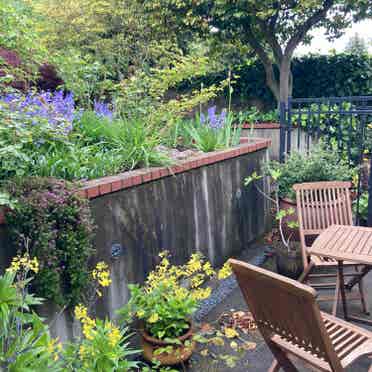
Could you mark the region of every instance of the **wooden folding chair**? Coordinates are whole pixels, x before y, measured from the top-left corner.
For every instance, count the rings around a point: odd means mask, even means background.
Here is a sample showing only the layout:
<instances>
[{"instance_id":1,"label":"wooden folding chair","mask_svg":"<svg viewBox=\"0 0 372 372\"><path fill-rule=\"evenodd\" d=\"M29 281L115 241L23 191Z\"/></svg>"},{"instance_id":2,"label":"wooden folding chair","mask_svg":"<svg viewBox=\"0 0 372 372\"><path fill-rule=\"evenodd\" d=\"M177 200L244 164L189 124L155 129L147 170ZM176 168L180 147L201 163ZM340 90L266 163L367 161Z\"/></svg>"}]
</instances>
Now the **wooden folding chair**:
<instances>
[{"instance_id":1,"label":"wooden folding chair","mask_svg":"<svg viewBox=\"0 0 372 372\"><path fill-rule=\"evenodd\" d=\"M333 299L332 315L336 315L340 292L337 268L337 261L329 258L322 258L315 256L310 257L307 250L312 240L329 226L334 224L347 225L353 225L350 191L351 183L347 182L333 181L335 182L318 182L295 184L293 187L296 193L297 209L304 271L299 280L308 284L317 289L336 289L333 297L319 297L319 301ZM352 262L344 262L345 265L349 271L346 275L352 278L346 286L350 291L354 285L358 284L359 292L356 296L350 292L348 294L348 299L361 299L363 313L368 314L362 276L359 268L363 266ZM319 273L313 273L316 269Z\"/></svg>"},{"instance_id":2,"label":"wooden folding chair","mask_svg":"<svg viewBox=\"0 0 372 372\"><path fill-rule=\"evenodd\" d=\"M372 333L368 331L350 324L326 313L320 312L316 299L316 291L312 288L296 281L240 261L231 259L229 260L249 309L253 316L260 332L275 358L277 363L273 364L269 371L274 372L282 368L286 372L293 372L298 371L289 356L295 356L311 366L323 371L342 372L345 368L362 355L372 354Z\"/></svg>"}]
</instances>

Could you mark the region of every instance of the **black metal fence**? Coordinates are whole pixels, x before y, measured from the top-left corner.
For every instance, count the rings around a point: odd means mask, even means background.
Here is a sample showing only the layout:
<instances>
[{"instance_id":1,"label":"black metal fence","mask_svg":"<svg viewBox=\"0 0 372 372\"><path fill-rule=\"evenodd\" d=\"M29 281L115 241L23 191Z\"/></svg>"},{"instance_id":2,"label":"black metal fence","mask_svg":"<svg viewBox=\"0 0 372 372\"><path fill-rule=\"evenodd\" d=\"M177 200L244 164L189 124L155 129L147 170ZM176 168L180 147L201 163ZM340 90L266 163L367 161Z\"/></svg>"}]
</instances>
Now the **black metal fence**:
<instances>
[{"instance_id":1,"label":"black metal fence","mask_svg":"<svg viewBox=\"0 0 372 372\"><path fill-rule=\"evenodd\" d=\"M357 221L359 221L359 197L362 192L361 178L362 166L368 158L371 166L366 168L372 169L372 96L359 96L355 97L304 98L290 98L287 104L282 102L280 106L280 149L279 158L281 162L285 161L287 155L293 150L306 151L311 151L311 146L320 140L329 146L331 151L337 151L340 157L347 159L350 165L358 166L359 171L357 191ZM368 190L369 194L368 211L368 226L372 226L372 172L369 172Z\"/></svg>"}]
</instances>

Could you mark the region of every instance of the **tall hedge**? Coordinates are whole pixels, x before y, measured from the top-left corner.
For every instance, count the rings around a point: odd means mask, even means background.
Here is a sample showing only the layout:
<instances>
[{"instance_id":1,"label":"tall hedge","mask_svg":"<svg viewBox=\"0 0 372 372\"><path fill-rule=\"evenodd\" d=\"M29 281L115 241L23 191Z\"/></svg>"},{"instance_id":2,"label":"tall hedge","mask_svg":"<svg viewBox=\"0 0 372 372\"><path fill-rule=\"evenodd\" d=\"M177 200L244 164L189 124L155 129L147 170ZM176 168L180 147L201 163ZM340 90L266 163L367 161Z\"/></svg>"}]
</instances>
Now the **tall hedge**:
<instances>
[{"instance_id":1,"label":"tall hedge","mask_svg":"<svg viewBox=\"0 0 372 372\"><path fill-rule=\"evenodd\" d=\"M341 96L372 95L372 57L367 55L335 54L337 55L310 55L299 58L295 58L292 65L292 71L294 79L293 93L293 97L318 97ZM232 71L240 76L234 88L234 96L242 102L257 99L263 102L268 109L276 106L275 100L265 82L265 73L262 65L258 60L252 64L240 67ZM180 89L186 89L200 87L201 82L205 85L218 82L226 78L228 70L210 74L187 85L183 85Z\"/></svg>"}]
</instances>

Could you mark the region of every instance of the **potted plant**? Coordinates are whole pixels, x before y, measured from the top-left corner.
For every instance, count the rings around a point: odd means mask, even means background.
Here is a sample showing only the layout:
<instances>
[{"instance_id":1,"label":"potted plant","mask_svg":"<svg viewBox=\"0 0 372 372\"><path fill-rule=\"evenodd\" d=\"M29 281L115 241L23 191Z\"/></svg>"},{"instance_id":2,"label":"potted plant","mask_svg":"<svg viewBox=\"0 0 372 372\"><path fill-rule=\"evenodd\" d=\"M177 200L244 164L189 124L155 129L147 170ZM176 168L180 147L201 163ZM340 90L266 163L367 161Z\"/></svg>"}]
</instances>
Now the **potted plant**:
<instances>
[{"instance_id":1,"label":"potted plant","mask_svg":"<svg viewBox=\"0 0 372 372\"><path fill-rule=\"evenodd\" d=\"M146 361L159 363L164 366L168 366L186 362L191 356L195 347L193 324L191 318L198 306L199 302L209 297L212 288L203 286L207 280L216 275L209 261L204 260L200 253L193 254L188 262L184 265L170 265L167 252L160 255L161 261L148 276L144 285L133 284L129 285L131 297L128 303L118 311L120 317L126 322L135 318L139 320L141 325L141 339L143 354Z\"/></svg>"},{"instance_id":2,"label":"potted plant","mask_svg":"<svg viewBox=\"0 0 372 372\"><path fill-rule=\"evenodd\" d=\"M278 175L276 181L278 189L279 204L281 210L294 210L294 212L283 217L284 222L297 222L297 210L294 190L293 185L299 183L325 181L345 181L355 179L356 173L356 169L352 167L344 160L340 158L339 154L335 151L331 151L322 143L312 147L309 153L293 152L287 157L284 163L273 161L267 165L264 173L269 176L275 171ZM286 223L283 229L289 229L288 233L292 234L292 240L299 241L298 229L290 229Z\"/></svg>"},{"instance_id":3,"label":"potted plant","mask_svg":"<svg viewBox=\"0 0 372 372\"><path fill-rule=\"evenodd\" d=\"M297 278L303 270L300 249L298 243L292 241L293 234L291 230L296 229L298 225L297 219L292 219L296 211L292 207L282 209L280 205L279 188L278 180L281 175L280 171L271 169L270 173L271 181L270 188L272 192L270 194L265 192L258 186L257 181L265 177L259 175L255 172L245 179L244 183L247 187L252 184L262 195L272 203L275 219L277 222L277 228L273 230L269 236L269 243L271 243L276 253L277 271L281 274L293 278Z\"/></svg>"},{"instance_id":4,"label":"potted plant","mask_svg":"<svg viewBox=\"0 0 372 372\"><path fill-rule=\"evenodd\" d=\"M260 176L255 173L245 179L246 187L253 182L255 188L266 198L272 202L278 227L270 237L270 241L275 249L277 258L278 270L281 274L292 277L296 277L302 270L300 257L297 208L295 198L295 193L293 189L294 184L306 182L345 180L352 180L356 174L356 169L349 166L348 162L339 159L339 155L335 152L330 151L321 143L312 147L309 153L292 152L287 158L285 163L271 162L265 167L264 175ZM257 185L257 181L264 176L268 176L271 180L270 186L272 190L270 194L266 193Z\"/></svg>"}]
</instances>

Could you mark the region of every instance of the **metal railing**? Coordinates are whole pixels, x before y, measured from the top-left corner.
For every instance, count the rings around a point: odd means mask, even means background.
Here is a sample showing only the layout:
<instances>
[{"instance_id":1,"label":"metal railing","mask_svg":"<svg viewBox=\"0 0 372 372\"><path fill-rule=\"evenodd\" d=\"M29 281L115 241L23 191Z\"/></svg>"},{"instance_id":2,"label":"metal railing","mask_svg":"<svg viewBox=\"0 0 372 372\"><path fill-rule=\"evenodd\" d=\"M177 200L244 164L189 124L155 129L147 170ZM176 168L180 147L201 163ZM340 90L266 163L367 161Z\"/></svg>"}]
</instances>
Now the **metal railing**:
<instances>
[{"instance_id":1,"label":"metal railing","mask_svg":"<svg viewBox=\"0 0 372 372\"><path fill-rule=\"evenodd\" d=\"M350 165L358 166L359 171L357 195L361 194L361 167L366 157L370 157L370 169L372 169L372 96L354 96L350 97L306 98L289 98L288 103L282 102L280 106L280 148L279 158L282 163L293 149L307 152L311 151L311 146L321 140L333 151L337 151L340 157L347 159ZM368 217L368 225L372 227L372 176L370 171L368 187L369 194ZM359 219L359 200L357 206L357 219Z\"/></svg>"}]
</instances>

